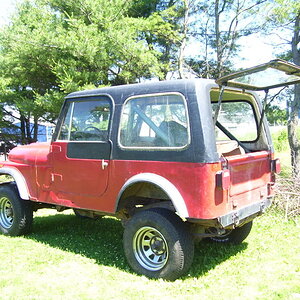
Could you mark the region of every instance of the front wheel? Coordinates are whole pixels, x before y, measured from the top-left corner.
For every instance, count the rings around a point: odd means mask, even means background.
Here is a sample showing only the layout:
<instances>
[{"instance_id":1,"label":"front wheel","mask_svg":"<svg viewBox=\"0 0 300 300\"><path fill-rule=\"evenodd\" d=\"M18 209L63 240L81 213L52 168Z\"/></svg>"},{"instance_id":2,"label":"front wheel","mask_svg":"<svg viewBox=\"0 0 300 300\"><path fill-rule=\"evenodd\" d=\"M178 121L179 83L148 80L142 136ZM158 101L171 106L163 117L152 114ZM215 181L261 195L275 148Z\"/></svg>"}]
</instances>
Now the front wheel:
<instances>
[{"instance_id":1,"label":"front wheel","mask_svg":"<svg viewBox=\"0 0 300 300\"><path fill-rule=\"evenodd\" d=\"M162 278L168 280L174 280L186 273L192 264L194 251L194 246L193 241L183 221L175 214L165 209L158 208L142 211L133 216L127 223L124 231L123 242L125 254L129 264L136 273L152 278Z\"/></svg>"},{"instance_id":2,"label":"front wheel","mask_svg":"<svg viewBox=\"0 0 300 300\"><path fill-rule=\"evenodd\" d=\"M226 232L224 234L216 237L211 237L210 239L215 242L222 243L226 243L239 244L243 242L247 237L249 235L252 228L253 222L249 222L240 227L234 228L236 229L226 230Z\"/></svg>"},{"instance_id":3,"label":"front wheel","mask_svg":"<svg viewBox=\"0 0 300 300\"><path fill-rule=\"evenodd\" d=\"M17 236L22 235L30 231L32 225L33 219L33 213L30 201L24 200L20 198L17 190L13 184L4 184L0 186L0 230L3 234L13 236Z\"/></svg>"}]
</instances>

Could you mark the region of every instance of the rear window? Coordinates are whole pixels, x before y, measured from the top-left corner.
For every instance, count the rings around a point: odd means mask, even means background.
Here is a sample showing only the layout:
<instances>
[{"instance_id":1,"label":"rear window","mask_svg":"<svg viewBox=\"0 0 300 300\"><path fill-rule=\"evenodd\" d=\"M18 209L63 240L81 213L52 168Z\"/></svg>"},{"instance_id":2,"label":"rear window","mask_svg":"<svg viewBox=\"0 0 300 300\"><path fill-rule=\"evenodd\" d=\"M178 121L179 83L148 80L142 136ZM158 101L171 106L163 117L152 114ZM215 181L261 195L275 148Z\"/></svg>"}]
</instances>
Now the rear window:
<instances>
[{"instance_id":1,"label":"rear window","mask_svg":"<svg viewBox=\"0 0 300 300\"><path fill-rule=\"evenodd\" d=\"M242 101L232 101L222 102L218 117L218 123L237 139L240 141L249 142L254 141L258 138L257 128L257 124L253 107L249 102L241 100ZM229 140L229 138L224 131L220 130L220 126L216 126L216 139L220 141L221 140ZM217 103L212 103L212 107L214 112L215 112L218 105Z\"/></svg>"}]
</instances>

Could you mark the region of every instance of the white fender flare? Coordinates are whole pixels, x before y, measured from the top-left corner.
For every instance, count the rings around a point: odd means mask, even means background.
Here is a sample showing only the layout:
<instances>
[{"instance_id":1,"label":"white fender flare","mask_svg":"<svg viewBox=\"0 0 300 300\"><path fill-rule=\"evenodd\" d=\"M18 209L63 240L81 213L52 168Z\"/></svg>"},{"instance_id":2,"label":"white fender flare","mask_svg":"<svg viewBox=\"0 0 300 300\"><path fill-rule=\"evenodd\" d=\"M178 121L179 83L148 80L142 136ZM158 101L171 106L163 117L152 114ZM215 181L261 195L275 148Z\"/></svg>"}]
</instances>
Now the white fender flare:
<instances>
[{"instance_id":1,"label":"white fender flare","mask_svg":"<svg viewBox=\"0 0 300 300\"><path fill-rule=\"evenodd\" d=\"M7 167L4 167L0 168L0 175L11 175L16 183L20 196L23 200L29 200L29 193L27 185L23 175L22 175L20 171L14 168Z\"/></svg>"},{"instance_id":2,"label":"white fender flare","mask_svg":"<svg viewBox=\"0 0 300 300\"><path fill-rule=\"evenodd\" d=\"M181 218L188 218L189 216L187 208L185 204L185 202L182 196L176 187L169 181L163 177L159 175L151 173L142 173L134 176L127 180L125 184L123 186L119 193L117 203L119 203L119 201L124 191L131 185L136 184L134 183L144 182L151 183L159 187L168 195L174 206L176 210L176 211Z\"/></svg>"}]
</instances>

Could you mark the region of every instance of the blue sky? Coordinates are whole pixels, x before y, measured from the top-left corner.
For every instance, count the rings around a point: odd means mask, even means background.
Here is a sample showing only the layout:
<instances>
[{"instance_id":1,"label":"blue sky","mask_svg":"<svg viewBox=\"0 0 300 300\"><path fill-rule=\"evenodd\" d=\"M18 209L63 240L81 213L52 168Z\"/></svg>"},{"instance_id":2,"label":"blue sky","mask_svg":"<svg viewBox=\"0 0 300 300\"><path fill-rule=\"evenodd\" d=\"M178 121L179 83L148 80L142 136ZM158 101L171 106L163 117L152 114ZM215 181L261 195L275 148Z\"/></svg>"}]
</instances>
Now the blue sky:
<instances>
[{"instance_id":1,"label":"blue sky","mask_svg":"<svg viewBox=\"0 0 300 300\"><path fill-rule=\"evenodd\" d=\"M15 4L19 1L17 0L0 0L0 26L1 26L8 23L9 21L9 17L14 10Z\"/></svg>"}]
</instances>

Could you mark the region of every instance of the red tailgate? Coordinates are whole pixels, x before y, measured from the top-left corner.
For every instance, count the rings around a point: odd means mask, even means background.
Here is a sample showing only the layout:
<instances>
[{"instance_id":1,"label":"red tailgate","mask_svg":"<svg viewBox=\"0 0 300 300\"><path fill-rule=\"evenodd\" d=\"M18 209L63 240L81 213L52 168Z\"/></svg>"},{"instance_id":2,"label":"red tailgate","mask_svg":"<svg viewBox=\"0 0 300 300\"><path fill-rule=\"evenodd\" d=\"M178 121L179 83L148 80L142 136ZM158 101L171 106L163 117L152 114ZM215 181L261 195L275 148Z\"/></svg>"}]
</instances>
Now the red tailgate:
<instances>
[{"instance_id":1,"label":"red tailgate","mask_svg":"<svg viewBox=\"0 0 300 300\"><path fill-rule=\"evenodd\" d=\"M228 163L228 169L230 170L231 184L229 191L229 194L231 197L247 193L247 192L252 191L263 188L263 189L267 188L267 185L270 180L271 165L269 152L265 151L259 151L261 152L250 153L243 155L237 155L229 157L225 157Z\"/></svg>"}]
</instances>

